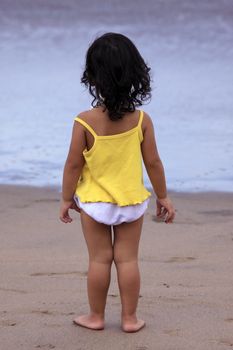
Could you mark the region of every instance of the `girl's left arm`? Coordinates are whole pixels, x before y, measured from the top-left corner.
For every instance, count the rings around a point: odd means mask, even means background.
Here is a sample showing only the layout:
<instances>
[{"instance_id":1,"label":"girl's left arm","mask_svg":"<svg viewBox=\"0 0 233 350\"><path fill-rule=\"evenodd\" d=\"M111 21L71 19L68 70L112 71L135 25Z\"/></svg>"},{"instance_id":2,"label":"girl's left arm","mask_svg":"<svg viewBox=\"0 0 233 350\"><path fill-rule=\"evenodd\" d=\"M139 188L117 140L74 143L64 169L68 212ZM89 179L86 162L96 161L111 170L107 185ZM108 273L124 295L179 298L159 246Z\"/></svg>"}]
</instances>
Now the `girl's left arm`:
<instances>
[{"instance_id":1,"label":"girl's left arm","mask_svg":"<svg viewBox=\"0 0 233 350\"><path fill-rule=\"evenodd\" d=\"M86 148L86 144L85 133L83 126L79 122L74 122L71 141L69 150L67 158L65 164L63 174L62 191L62 195L60 211L60 220L66 223L73 221L69 215L69 209L74 209L78 211L80 210L76 205L73 198L79 178L80 177L85 160L83 154L84 149Z\"/></svg>"}]
</instances>

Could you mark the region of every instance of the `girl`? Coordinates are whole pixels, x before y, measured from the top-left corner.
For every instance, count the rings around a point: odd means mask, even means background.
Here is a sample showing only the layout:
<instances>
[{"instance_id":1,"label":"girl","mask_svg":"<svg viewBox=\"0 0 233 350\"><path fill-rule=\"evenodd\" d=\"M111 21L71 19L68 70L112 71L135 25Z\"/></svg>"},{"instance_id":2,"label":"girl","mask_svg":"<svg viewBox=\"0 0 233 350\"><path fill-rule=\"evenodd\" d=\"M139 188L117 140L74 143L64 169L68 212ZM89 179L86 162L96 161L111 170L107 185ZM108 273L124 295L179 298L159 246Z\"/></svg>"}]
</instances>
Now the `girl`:
<instances>
[{"instance_id":1,"label":"girl","mask_svg":"<svg viewBox=\"0 0 233 350\"><path fill-rule=\"evenodd\" d=\"M61 222L68 223L73 221L69 214L69 208L80 212L82 229L87 245L89 256L89 264L87 282L88 297L90 308L89 314L76 317L73 321L77 325L97 330L104 329L105 306L110 280L112 261L116 267L122 307L121 314L121 327L124 332L136 332L145 326L145 321L137 318L136 311L138 302L140 286L140 274L138 264L138 249L144 215L151 193L144 187L142 171L142 157L157 199L157 215L164 219L166 223L172 223L175 215L172 203L167 194L164 170L157 150L152 121L148 114L135 108L151 96L149 68L132 42L124 35L113 33L106 33L94 41L87 51L85 69L81 80L94 98L92 102L92 109L82 112L75 119L69 152L64 168L60 214Z\"/></svg>"}]
</instances>

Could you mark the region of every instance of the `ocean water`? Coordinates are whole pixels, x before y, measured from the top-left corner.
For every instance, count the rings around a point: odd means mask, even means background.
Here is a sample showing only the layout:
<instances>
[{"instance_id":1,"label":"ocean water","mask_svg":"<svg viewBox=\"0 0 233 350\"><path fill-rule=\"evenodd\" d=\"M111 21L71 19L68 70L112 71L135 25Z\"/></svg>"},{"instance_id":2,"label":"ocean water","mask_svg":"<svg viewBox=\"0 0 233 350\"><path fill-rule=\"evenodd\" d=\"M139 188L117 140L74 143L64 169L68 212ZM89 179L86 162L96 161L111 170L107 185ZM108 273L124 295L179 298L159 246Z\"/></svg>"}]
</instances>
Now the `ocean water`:
<instances>
[{"instance_id":1,"label":"ocean water","mask_svg":"<svg viewBox=\"0 0 233 350\"><path fill-rule=\"evenodd\" d=\"M63 168L68 150L74 117L81 111L90 108L91 99L84 87L80 85L80 79L84 65L85 54L89 44L96 36L108 31L123 33L132 39L151 68L153 80L152 100L142 108L153 118L158 149L165 167L168 189L180 191L233 191L233 20L233 2L229 0L194 1L188 0L128 1L52 0L0 0L0 179L0 183L12 184L61 186ZM145 172L145 184L150 184Z\"/></svg>"}]
</instances>

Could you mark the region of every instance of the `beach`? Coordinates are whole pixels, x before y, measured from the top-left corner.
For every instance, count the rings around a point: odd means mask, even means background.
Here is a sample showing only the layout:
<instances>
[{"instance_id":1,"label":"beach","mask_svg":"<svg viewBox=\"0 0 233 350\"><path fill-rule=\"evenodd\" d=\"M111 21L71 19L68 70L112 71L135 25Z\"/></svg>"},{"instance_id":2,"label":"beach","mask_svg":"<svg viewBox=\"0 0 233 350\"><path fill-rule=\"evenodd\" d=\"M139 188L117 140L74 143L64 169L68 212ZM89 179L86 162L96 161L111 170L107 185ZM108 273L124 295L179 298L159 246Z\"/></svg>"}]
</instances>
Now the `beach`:
<instances>
[{"instance_id":1,"label":"beach","mask_svg":"<svg viewBox=\"0 0 233 350\"><path fill-rule=\"evenodd\" d=\"M139 2L135 1L111 0L107 2L72 0L29 1L6 0L0 3L0 126L0 320L0 350L32 349L82 350L223 350L233 347L233 154L232 94L233 58L233 3L229 1L176 0ZM121 305L117 282L116 267L112 264L112 281L108 292L104 331L94 331L73 325L72 321L74 317L88 312L87 284L88 254L78 212L72 212L73 222L66 225L59 220L59 207L62 172L69 148L74 119L80 112L92 108L92 98L80 81L85 65L86 52L92 40L106 32L122 33L132 40L151 69L152 100L138 108L149 114L153 122L158 149L165 168L167 187L176 209L175 223L167 225L155 217L155 196L151 198L144 220L139 252L139 264L141 275L141 286L137 317L146 320L146 327L139 332L131 334L124 333L120 326ZM150 187L149 178L144 170L144 185Z\"/></svg>"},{"instance_id":2,"label":"beach","mask_svg":"<svg viewBox=\"0 0 233 350\"><path fill-rule=\"evenodd\" d=\"M117 350L121 349L128 350L224 350L233 346L233 276L232 272L233 256L233 194L220 192L198 193L183 193L169 192L176 208L176 221L170 225L157 221L154 210L155 199L151 198L149 207L145 215L139 253L139 264L141 275L141 287L138 308L138 317L146 320L146 327L137 333L129 334L122 332L120 326L120 299L117 283L115 266L112 264L112 278L107 299L105 329L101 331L94 331L72 324L73 316L88 312L88 303L86 291L88 260L86 245L82 232L78 213L72 213L73 223L65 225L59 221L59 191L55 188L46 188L0 185L0 217L1 223L0 238L1 242L0 251L0 298L1 308L0 333L2 350L62 349L75 350Z\"/></svg>"}]
</instances>

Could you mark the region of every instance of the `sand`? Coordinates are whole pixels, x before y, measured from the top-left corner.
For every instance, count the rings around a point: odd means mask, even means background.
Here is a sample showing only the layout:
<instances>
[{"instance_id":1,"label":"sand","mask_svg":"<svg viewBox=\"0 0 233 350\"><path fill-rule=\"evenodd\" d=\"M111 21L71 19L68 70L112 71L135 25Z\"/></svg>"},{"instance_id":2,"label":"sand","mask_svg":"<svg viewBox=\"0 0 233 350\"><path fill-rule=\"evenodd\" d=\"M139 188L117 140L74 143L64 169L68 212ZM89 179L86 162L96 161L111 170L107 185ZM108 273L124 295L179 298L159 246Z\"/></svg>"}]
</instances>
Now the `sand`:
<instances>
[{"instance_id":1,"label":"sand","mask_svg":"<svg viewBox=\"0 0 233 350\"><path fill-rule=\"evenodd\" d=\"M120 301L115 266L112 266L112 280L108 295L106 310L106 326L104 331L94 331L73 325L72 320L74 316L88 311L86 288L88 257L85 241L81 230L79 214L73 213L74 223L66 225L58 220L59 200L60 195L56 189L0 185L0 206L1 225L0 234L0 314L0 350L31 349L98 350L113 349L136 350L191 350L222 350L233 347L233 194L221 193L208 193L190 194L170 193L177 210L176 222L170 226L156 220L154 213L154 199L152 198L144 220L143 231L140 243L139 260L141 275L141 288L138 309L138 316L146 321L146 327L138 333L126 334L120 330Z\"/></svg>"}]
</instances>

